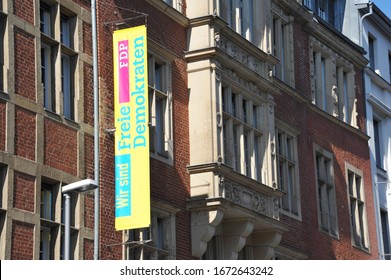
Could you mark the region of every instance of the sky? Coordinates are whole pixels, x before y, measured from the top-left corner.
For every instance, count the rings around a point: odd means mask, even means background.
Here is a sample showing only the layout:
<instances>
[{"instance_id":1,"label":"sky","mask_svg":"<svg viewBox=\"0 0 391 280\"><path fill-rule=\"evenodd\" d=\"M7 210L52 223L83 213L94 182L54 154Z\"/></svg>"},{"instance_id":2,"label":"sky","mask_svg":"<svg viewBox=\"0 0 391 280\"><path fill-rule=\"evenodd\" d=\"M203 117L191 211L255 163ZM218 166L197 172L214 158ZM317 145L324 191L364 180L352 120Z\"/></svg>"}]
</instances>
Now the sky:
<instances>
[{"instance_id":1,"label":"sky","mask_svg":"<svg viewBox=\"0 0 391 280\"><path fill-rule=\"evenodd\" d=\"M391 0L373 0L370 2L372 2L385 14L391 19Z\"/></svg>"}]
</instances>

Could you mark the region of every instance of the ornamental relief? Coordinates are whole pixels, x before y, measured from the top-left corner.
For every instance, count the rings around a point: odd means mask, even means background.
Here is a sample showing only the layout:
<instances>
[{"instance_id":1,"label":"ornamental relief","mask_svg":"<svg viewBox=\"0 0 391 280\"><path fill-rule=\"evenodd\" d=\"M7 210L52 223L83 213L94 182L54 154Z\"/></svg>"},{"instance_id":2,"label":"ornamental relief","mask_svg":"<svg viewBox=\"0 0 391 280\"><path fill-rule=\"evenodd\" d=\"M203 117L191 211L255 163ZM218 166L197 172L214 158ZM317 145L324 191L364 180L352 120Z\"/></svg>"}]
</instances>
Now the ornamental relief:
<instances>
[{"instance_id":1,"label":"ornamental relief","mask_svg":"<svg viewBox=\"0 0 391 280\"><path fill-rule=\"evenodd\" d=\"M222 34L217 33L216 35L215 33L216 46L235 59L235 60L244 65L253 71L260 75L265 77L264 73L263 69L264 70L263 62L249 54L245 51L232 42L220 35Z\"/></svg>"},{"instance_id":2,"label":"ornamental relief","mask_svg":"<svg viewBox=\"0 0 391 280\"><path fill-rule=\"evenodd\" d=\"M279 215L278 214L279 212L278 199L274 199L261 194L255 191L249 189L242 185L226 179L221 179L220 184L220 190L224 198L229 201L263 215L274 218L274 219L278 219Z\"/></svg>"}]
</instances>

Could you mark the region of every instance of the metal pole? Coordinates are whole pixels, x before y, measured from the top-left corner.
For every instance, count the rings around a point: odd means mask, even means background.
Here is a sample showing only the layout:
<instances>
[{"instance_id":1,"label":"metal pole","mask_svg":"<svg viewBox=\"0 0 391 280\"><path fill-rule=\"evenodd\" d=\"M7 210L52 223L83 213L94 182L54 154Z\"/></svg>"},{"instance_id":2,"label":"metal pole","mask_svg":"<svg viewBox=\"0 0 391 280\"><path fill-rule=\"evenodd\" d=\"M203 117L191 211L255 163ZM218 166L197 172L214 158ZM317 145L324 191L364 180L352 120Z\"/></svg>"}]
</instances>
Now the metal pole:
<instances>
[{"instance_id":1,"label":"metal pole","mask_svg":"<svg viewBox=\"0 0 391 280\"><path fill-rule=\"evenodd\" d=\"M99 93L98 70L97 35L96 0L91 0L92 26L92 36L93 58L93 93L94 99L94 179L98 186L95 190L94 197L94 260L99 260L99 233L100 211L100 190L99 183L100 185L99 177L100 179L99 170L100 163L99 156Z\"/></svg>"},{"instance_id":2,"label":"metal pole","mask_svg":"<svg viewBox=\"0 0 391 280\"><path fill-rule=\"evenodd\" d=\"M64 260L69 260L70 258L70 195L68 194L63 194L65 199L65 228L64 247Z\"/></svg>"}]
</instances>

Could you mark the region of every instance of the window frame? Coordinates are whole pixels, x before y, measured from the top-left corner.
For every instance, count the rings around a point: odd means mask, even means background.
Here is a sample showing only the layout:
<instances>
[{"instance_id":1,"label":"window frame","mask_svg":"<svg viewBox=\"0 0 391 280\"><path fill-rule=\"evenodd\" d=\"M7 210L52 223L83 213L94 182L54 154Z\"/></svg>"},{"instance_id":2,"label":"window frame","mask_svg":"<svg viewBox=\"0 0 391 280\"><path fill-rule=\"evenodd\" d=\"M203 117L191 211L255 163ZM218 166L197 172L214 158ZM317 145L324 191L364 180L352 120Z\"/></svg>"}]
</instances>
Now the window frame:
<instances>
[{"instance_id":1,"label":"window frame","mask_svg":"<svg viewBox=\"0 0 391 280\"><path fill-rule=\"evenodd\" d=\"M376 71L377 62L376 55L377 51L376 53L377 42L376 37L372 34L368 32L368 51L369 67L371 70Z\"/></svg>"},{"instance_id":2,"label":"window frame","mask_svg":"<svg viewBox=\"0 0 391 280\"><path fill-rule=\"evenodd\" d=\"M222 19L226 21L230 28L232 29L246 39L251 42L253 42L254 38L255 21L254 8L254 0L229 0L225 1L219 1L219 15ZM248 19L248 21L244 21L244 19Z\"/></svg>"},{"instance_id":3,"label":"window frame","mask_svg":"<svg viewBox=\"0 0 391 280\"><path fill-rule=\"evenodd\" d=\"M279 63L273 66L273 72L274 76L284 82L293 87L294 87L294 75L293 71L294 67L294 63L292 58L294 57L293 48L293 28L289 16L285 14L283 10L274 4L273 5L273 16L271 28L272 28L271 35L272 49L272 53L275 57L279 59Z\"/></svg>"},{"instance_id":4,"label":"window frame","mask_svg":"<svg viewBox=\"0 0 391 280\"><path fill-rule=\"evenodd\" d=\"M79 89L77 39L76 33L77 27L77 15L61 5L57 3L47 3L41 0L40 5L41 54L41 79L43 94L43 105L46 111L61 115L65 119L73 121L77 121L77 108L76 97Z\"/></svg>"},{"instance_id":5,"label":"window frame","mask_svg":"<svg viewBox=\"0 0 391 280\"><path fill-rule=\"evenodd\" d=\"M149 109L150 131L150 155L155 158L165 162L169 164L173 164L174 153L173 148L173 124L172 117L173 119L172 106L172 68L171 63L154 52L149 50L148 53L148 91ZM156 65L161 66L161 84L158 88L157 84ZM158 114L163 117L158 118Z\"/></svg>"},{"instance_id":6,"label":"window frame","mask_svg":"<svg viewBox=\"0 0 391 280\"><path fill-rule=\"evenodd\" d=\"M316 184L317 211L318 213L318 225L321 232L325 233L334 238L339 238L338 215L336 204L336 197L335 182L333 162L333 156L331 152L327 151L316 144L314 144L314 165ZM318 162L320 158L322 162Z\"/></svg>"},{"instance_id":7,"label":"window frame","mask_svg":"<svg viewBox=\"0 0 391 280\"><path fill-rule=\"evenodd\" d=\"M161 0L164 2L168 5L174 8L180 12L181 13L183 13L183 4L182 0Z\"/></svg>"},{"instance_id":8,"label":"window frame","mask_svg":"<svg viewBox=\"0 0 391 280\"><path fill-rule=\"evenodd\" d=\"M299 170L298 161L297 138L298 132L291 130L289 126L278 121L276 121L276 130L275 134L276 140L276 160L277 168L278 188L285 193L280 202L281 210L282 213L288 216L301 220L301 208L300 189ZM281 178L285 182L289 182L289 186L283 187L281 184ZM287 154L288 138L290 139L290 155ZM288 205L284 207L284 199L287 199ZM283 169L284 177L281 177L281 166ZM285 144L280 148L280 143ZM280 142L280 134L283 141ZM283 149L281 154L281 148Z\"/></svg>"},{"instance_id":9,"label":"window frame","mask_svg":"<svg viewBox=\"0 0 391 280\"><path fill-rule=\"evenodd\" d=\"M382 139L383 129L382 122L383 118L377 116L380 114L375 113L373 116L372 122L373 128L373 139L374 147L375 151L374 156L376 167L382 169L380 170L384 170L384 165L383 160L384 156Z\"/></svg>"},{"instance_id":10,"label":"window frame","mask_svg":"<svg viewBox=\"0 0 391 280\"><path fill-rule=\"evenodd\" d=\"M262 139L263 133L260 128L258 120L261 118L261 104L254 103L252 99L229 83L224 82L221 87L220 91L222 103L222 132L221 130L223 163L231 167L235 171L257 181L262 182L262 168L263 164L262 157Z\"/></svg>"},{"instance_id":11,"label":"window frame","mask_svg":"<svg viewBox=\"0 0 391 280\"><path fill-rule=\"evenodd\" d=\"M8 165L7 165L0 163L0 209L5 209L6 207L6 202L4 201L6 189L8 177Z\"/></svg>"},{"instance_id":12,"label":"window frame","mask_svg":"<svg viewBox=\"0 0 391 280\"><path fill-rule=\"evenodd\" d=\"M365 190L363 172L359 169L352 165L346 162L345 164L346 178L347 191L349 207L351 234L351 241L353 246L360 249L365 251L369 251L370 247L368 225L366 209L365 196L366 198Z\"/></svg>"},{"instance_id":13,"label":"window frame","mask_svg":"<svg viewBox=\"0 0 391 280\"><path fill-rule=\"evenodd\" d=\"M338 104L338 118L344 122L352 126L356 127L357 123L356 114L356 98L355 94L354 77L355 74L352 65L349 65L341 59L342 60L337 60L336 69L336 86L335 90L337 91L336 101Z\"/></svg>"},{"instance_id":14,"label":"window frame","mask_svg":"<svg viewBox=\"0 0 391 280\"><path fill-rule=\"evenodd\" d=\"M44 108L49 111L56 112L56 107L55 84L55 79L54 75L56 51L54 46L49 45L41 42L41 79L44 97Z\"/></svg>"},{"instance_id":15,"label":"window frame","mask_svg":"<svg viewBox=\"0 0 391 280\"><path fill-rule=\"evenodd\" d=\"M61 89L63 96L63 113L64 117L71 120L75 120L75 67L76 69L75 62L75 57L68 55L64 53L61 53Z\"/></svg>"}]
</instances>

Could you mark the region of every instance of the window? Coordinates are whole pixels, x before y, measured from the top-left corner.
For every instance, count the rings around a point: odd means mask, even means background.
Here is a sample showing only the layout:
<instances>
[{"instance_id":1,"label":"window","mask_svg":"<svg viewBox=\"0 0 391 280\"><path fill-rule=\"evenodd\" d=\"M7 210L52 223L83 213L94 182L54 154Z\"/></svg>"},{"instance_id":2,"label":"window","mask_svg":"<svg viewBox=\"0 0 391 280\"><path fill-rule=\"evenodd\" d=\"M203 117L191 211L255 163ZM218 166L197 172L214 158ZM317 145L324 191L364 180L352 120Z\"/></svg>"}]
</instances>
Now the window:
<instances>
[{"instance_id":1,"label":"window","mask_svg":"<svg viewBox=\"0 0 391 280\"><path fill-rule=\"evenodd\" d=\"M77 58L77 54L74 49L75 45L74 43L75 21L75 17L71 15L73 14L67 13L69 16L61 12L60 19L60 31L61 53L61 89L63 96L63 115L67 118L73 120L75 119L75 98L74 100L75 92L75 81Z\"/></svg>"},{"instance_id":2,"label":"window","mask_svg":"<svg viewBox=\"0 0 391 280\"><path fill-rule=\"evenodd\" d=\"M390 238L390 234L388 230L389 229L388 220L388 212L382 209L380 210L381 216L381 225L382 229L383 245L385 257L385 259L390 260L391 258L391 253Z\"/></svg>"},{"instance_id":3,"label":"window","mask_svg":"<svg viewBox=\"0 0 391 280\"><path fill-rule=\"evenodd\" d=\"M61 81L63 97L63 113L66 118L74 120L74 89L75 85L74 76L75 69L74 57L70 57L70 56L62 53L61 64Z\"/></svg>"},{"instance_id":4,"label":"window","mask_svg":"<svg viewBox=\"0 0 391 280\"><path fill-rule=\"evenodd\" d=\"M318 147L315 147L315 156L317 187L318 211L318 217L320 229L321 231L325 232L334 237L338 237L337 224L336 201L334 182L333 165L332 154Z\"/></svg>"},{"instance_id":5,"label":"window","mask_svg":"<svg viewBox=\"0 0 391 280\"><path fill-rule=\"evenodd\" d=\"M254 9L253 8L253 0L220 0L220 15L228 24L231 28L248 40L252 41L253 39L254 17L253 13Z\"/></svg>"},{"instance_id":6,"label":"window","mask_svg":"<svg viewBox=\"0 0 391 280\"><path fill-rule=\"evenodd\" d=\"M40 235L40 260L54 260L54 252L55 242L56 228L52 228L44 227L41 226Z\"/></svg>"},{"instance_id":7,"label":"window","mask_svg":"<svg viewBox=\"0 0 391 280\"><path fill-rule=\"evenodd\" d=\"M180 12L183 13L182 6L183 8L183 5L182 0L164 0L162 1L173 7Z\"/></svg>"},{"instance_id":8,"label":"window","mask_svg":"<svg viewBox=\"0 0 391 280\"><path fill-rule=\"evenodd\" d=\"M55 201L56 191L55 186L52 186L48 184L43 183L41 187L41 218L49 220L54 220L55 216Z\"/></svg>"},{"instance_id":9,"label":"window","mask_svg":"<svg viewBox=\"0 0 391 280\"><path fill-rule=\"evenodd\" d=\"M5 208L3 204L4 202L3 203L4 196L4 192L6 188L7 169L7 166L0 163L0 209L1 209Z\"/></svg>"},{"instance_id":10,"label":"window","mask_svg":"<svg viewBox=\"0 0 391 280\"><path fill-rule=\"evenodd\" d=\"M338 106L338 118L348 124L355 126L356 125L355 116L356 109L355 106L355 96L353 88L354 84L354 76L351 70L346 68L342 65L337 67L337 79L336 83L337 87L336 89L338 97L337 96Z\"/></svg>"},{"instance_id":11,"label":"window","mask_svg":"<svg viewBox=\"0 0 391 280\"><path fill-rule=\"evenodd\" d=\"M0 91L5 91L6 79L7 75L7 71L5 63L5 59L6 39L6 35L5 37L6 31L6 16L0 12Z\"/></svg>"},{"instance_id":12,"label":"window","mask_svg":"<svg viewBox=\"0 0 391 280\"><path fill-rule=\"evenodd\" d=\"M46 260L55 259L55 254L57 238L60 228L60 224L56 220L56 202L59 190L59 186L55 183L42 182L41 187L40 217L41 218L40 227L40 260Z\"/></svg>"},{"instance_id":13,"label":"window","mask_svg":"<svg viewBox=\"0 0 391 280\"><path fill-rule=\"evenodd\" d=\"M40 28L41 32L49 37L54 37L53 30L54 32L53 24L54 26L54 21L53 14L51 10L51 7L45 3L41 2L40 5Z\"/></svg>"},{"instance_id":14,"label":"window","mask_svg":"<svg viewBox=\"0 0 391 280\"><path fill-rule=\"evenodd\" d=\"M345 11L346 0L303 0L302 4L312 11L325 21L329 23L334 26L337 30L341 31L342 27L343 19Z\"/></svg>"},{"instance_id":15,"label":"window","mask_svg":"<svg viewBox=\"0 0 391 280\"><path fill-rule=\"evenodd\" d=\"M275 65L273 70L275 76L282 81L283 81L292 86L293 86L293 65L292 61L293 53L293 44L292 27L289 21L289 17L283 13L281 9L275 8L273 16L272 37L272 54L279 59L279 63Z\"/></svg>"},{"instance_id":16,"label":"window","mask_svg":"<svg viewBox=\"0 0 391 280\"><path fill-rule=\"evenodd\" d=\"M325 111L328 111L328 100L327 91L328 93L327 86L327 81L329 78L326 71L327 61L325 57L319 52L313 52L313 73L314 80L313 78L314 86L314 100L315 105Z\"/></svg>"},{"instance_id":17,"label":"window","mask_svg":"<svg viewBox=\"0 0 391 280\"><path fill-rule=\"evenodd\" d=\"M300 201L299 196L299 186L297 178L298 174L297 161L297 149L296 138L292 134L288 133L278 127L276 130L277 156L277 163L278 167L277 171L278 177L278 188L286 194L282 197L281 206L283 211L292 215L297 216L299 215L299 205Z\"/></svg>"},{"instance_id":18,"label":"window","mask_svg":"<svg viewBox=\"0 0 391 280\"><path fill-rule=\"evenodd\" d=\"M362 172L359 171L352 167L348 166L347 174L348 188L349 192L350 214L352 233L353 244L358 247L362 249L368 249L368 237L366 221L365 204L365 199L363 182L362 177Z\"/></svg>"},{"instance_id":19,"label":"window","mask_svg":"<svg viewBox=\"0 0 391 280\"><path fill-rule=\"evenodd\" d=\"M375 41L376 41L374 37L370 34L368 34L368 47L369 63L369 67L373 70L375 71L376 70L375 55Z\"/></svg>"},{"instance_id":20,"label":"window","mask_svg":"<svg viewBox=\"0 0 391 280\"><path fill-rule=\"evenodd\" d=\"M51 46L41 43L41 79L43 87L44 99L44 105L45 109L54 112L56 111L55 94L55 81L53 73L54 73L55 48Z\"/></svg>"},{"instance_id":21,"label":"window","mask_svg":"<svg viewBox=\"0 0 391 280\"><path fill-rule=\"evenodd\" d=\"M261 181L262 158L261 153L261 141L262 133L259 127L259 120L261 116L260 112L261 108L258 104L254 104L251 99L247 99L244 95L233 92L231 86L222 86L223 122L223 162L231 167L236 171L245 175L255 180Z\"/></svg>"},{"instance_id":22,"label":"window","mask_svg":"<svg viewBox=\"0 0 391 280\"><path fill-rule=\"evenodd\" d=\"M41 1L40 8L41 51L41 79L43 88L44 102L44 106L46 110L56 113L61 113L65 118L75 120L75 99L77 84L77 71L78 55L76 49L76 44L75 37L77 22L77 17L71 12L61 6L59 10L55 5L51 6ZM54 28L54 23L59 20L60 26L58 30Z\"/></svg>"},{"instance_id":23,"label":"window","mask_svg":"<svg viewBox=\"0 0 391 280\"><path fill-rule=\"evenodd\" d=\"M383 162L381 144L381 124L380 120L374 118L373 121L373 138L375 150L375 156L376 166L379 168L383 168Z\"/></svg>"},{"instance_id":24,"label":"window","mask_svg":"<svg viewBox=\"0 0 391 280\"><path fill-rule=\"evenodd\" d=\"M171 92L171 67L168 62L161 60L153 55L149 55L148 61L149 65L148 81L149 83L149 98L150 114L149 114L151 126L150 135L151 135L150 148L152 154L159 157L167 158L172 160L173 155L172 136L172 115Z\"/></svg>"},{"instance_id":25,"label":"window","mask_svg":"<svg viewBox=\"0 0 391 280\"><path fill-rule=\"evenodd\" d=\"M74 42L73 41L71 35L71 26L70 20L67 16L63 15L61 15L60 20L60 39L61 43L68 47L74 47L70 44Z\"/></svg>"},{"instance_id":26,"label":"window","mask_svg":"<svg viewBox=\"0 0 391 280\"><path fill-rule=\"evenodd\" d=\"M139 260L144 259L154 260L175 259L176 254L175 249L175 214L166 211L153 209L152 213L151 224L150 228L136 229L125 231L126 246L125 255L126 253L125 259Z\"/></svg>"},{"instance_id":27,"label":"window","mask_svg":"<svg viewBox=\"0 0 391 280\"><path fill-rule=\"evenodd\" d=\"M325 46L325 45L313 38L311 38L311 43L312 53L310 58L311 62L311 83L312 103L320 109L354 127L357 127L356 94L354 83L355 72L353 64L349 61Z\"/></svg>"},{"instance_id":28,"label":"window","mask_svg":"<svg viewBox=\"0 0 391 280\"><path fill-rule=\"evenodd\" d=\"M64 216L64 198L60 190L60 183L51 181L43 177L41 185L40 217L40 259L44 260L63 259L64 227L63 225L65 221ZM78 196L76 193L72 193L70 201L70 223L71 227L70 246L70 259L73 259L76 248L78 233L79 231L75 224L76 208Z\"/></svg>"}]
</instances>

